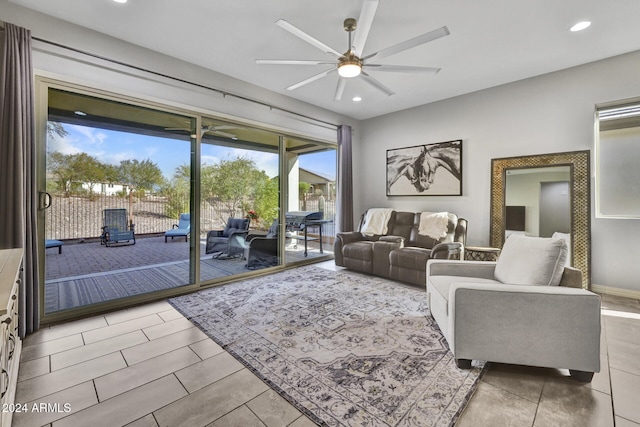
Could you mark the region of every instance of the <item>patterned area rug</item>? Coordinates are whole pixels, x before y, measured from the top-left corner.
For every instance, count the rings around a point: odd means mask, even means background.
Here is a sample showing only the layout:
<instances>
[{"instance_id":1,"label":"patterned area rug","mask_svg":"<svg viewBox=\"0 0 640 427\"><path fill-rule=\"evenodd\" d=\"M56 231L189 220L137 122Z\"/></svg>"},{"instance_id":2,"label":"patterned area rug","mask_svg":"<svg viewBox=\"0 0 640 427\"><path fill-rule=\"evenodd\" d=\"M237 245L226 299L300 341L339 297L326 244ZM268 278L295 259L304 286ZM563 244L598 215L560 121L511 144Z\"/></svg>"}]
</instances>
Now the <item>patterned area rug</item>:
<instances>
[{"instance_id":1,"label":"patterned area rug","mask_svg":"<svg viewBox=\"0 0 640 427\"><path fill-rule=\"evenodd\" d=\"M428 310L424 291L386 280L307 266L194 293L169 300L173 306L304 413L319 424L333 426L452 426L465 405L482 373L482 366L465 371L457 368L445 340Z\"/></svg>"}]
</instances>

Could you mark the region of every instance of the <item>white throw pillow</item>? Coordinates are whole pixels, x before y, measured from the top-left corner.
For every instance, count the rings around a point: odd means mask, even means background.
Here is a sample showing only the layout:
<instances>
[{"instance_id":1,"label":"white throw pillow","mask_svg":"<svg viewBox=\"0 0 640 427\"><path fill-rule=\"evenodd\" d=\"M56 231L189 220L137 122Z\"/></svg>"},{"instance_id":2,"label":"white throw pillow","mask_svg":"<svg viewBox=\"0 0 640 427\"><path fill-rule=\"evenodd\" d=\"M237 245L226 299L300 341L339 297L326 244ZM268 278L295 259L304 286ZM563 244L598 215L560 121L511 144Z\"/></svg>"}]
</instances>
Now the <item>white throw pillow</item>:
<instances>
[{"instance_id":1,"label":"white throw pillow","mask_svg":"<svg viewBox=\"0 0 640 427\"><path fill-rule=\"evenodd\" d=\"M562 239L543 238L517 235L512 235L506 240L497 263L494 275L495 279L503 283L526 285L541 285L556 286L560 283L564 268L568 259L568 250L566 242Z\"/></svg>"}]
</instances>

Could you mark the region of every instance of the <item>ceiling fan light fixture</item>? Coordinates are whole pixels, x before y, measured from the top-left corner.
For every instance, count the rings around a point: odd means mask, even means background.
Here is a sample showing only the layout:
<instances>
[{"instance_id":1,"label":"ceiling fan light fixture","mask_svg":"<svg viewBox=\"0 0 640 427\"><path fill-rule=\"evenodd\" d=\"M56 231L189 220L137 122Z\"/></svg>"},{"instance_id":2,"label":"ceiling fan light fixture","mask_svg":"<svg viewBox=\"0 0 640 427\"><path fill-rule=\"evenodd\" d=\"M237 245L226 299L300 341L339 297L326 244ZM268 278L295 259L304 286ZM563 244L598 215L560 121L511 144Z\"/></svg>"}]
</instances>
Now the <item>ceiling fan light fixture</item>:
<instances>
[{"instance_id":1,"label":"ceiling fan light fixture","mask_svg":"<svg viewBox=\"0 0 640 427\"><path fill-rule=\"evenodd\" d=\"M352 57L350 58L345 58L340 61L338 68L338 73L341 77L350 78L360 75L362 68L362 62L358 58Z\"/></svg>"}]
</instances>

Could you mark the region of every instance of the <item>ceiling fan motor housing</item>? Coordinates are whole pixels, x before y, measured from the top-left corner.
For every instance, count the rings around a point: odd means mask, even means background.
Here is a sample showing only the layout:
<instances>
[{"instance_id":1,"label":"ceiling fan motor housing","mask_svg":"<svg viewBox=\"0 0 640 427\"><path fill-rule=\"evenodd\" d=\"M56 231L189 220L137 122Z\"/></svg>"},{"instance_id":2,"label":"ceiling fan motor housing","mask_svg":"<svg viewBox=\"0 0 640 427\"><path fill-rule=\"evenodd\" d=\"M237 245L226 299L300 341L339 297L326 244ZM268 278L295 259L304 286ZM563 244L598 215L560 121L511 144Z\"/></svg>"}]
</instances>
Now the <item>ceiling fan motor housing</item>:
<instances>
[{"instance_id":1,"label":"ceiling fan motor housing","mask_svg":"<svg viewBox=\"0 0 640 427\"><path fill-rule=\"evenodd\" d=\"M345 31L350 32L354 31L357 27L357 23L356 19L352 18L348 18L344 20L344 27Z\"/></svg>"}]
</instances>

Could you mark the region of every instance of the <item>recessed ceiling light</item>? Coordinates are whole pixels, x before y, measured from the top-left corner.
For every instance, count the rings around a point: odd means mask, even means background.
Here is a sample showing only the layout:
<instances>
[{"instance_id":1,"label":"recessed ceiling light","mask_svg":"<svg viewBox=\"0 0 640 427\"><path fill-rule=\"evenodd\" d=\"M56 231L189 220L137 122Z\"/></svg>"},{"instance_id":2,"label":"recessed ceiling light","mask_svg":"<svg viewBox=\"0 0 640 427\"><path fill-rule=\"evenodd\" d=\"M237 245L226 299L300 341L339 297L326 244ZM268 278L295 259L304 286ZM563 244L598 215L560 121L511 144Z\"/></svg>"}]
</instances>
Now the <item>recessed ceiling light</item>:
<instances>
[{"instance_id":1,"label":"recessed ceiling light","mask_svg":"<svg viewBox=\"0 0 640 427\"><path fill-rule=\"evenodd\" d=\"M581 31L587 28L591 25L591 22L589 21L582 21L577 23L570 28L570 31L574 32Z\"/></svg>"},{"instance_id":2,"label":"recessed ceiling light","mask_svg":"<svg viewBox=\"0 0 640 427\"><path fill-rule=\"evenodd\" d=\"M356 96L351 99L355 102L359 102L363 99L359 96Z\"/></svg>"},{"instance_id":3,"label":"recessed ceiling light","mask_svg":"<svg viewBox=\"0 0 640 427\"><path fill-rule=\"evenodd\" d=\"M114 2L124 4L125 2L126 4L128 0L113 0Z\"/></svg>"}]
</instances>

